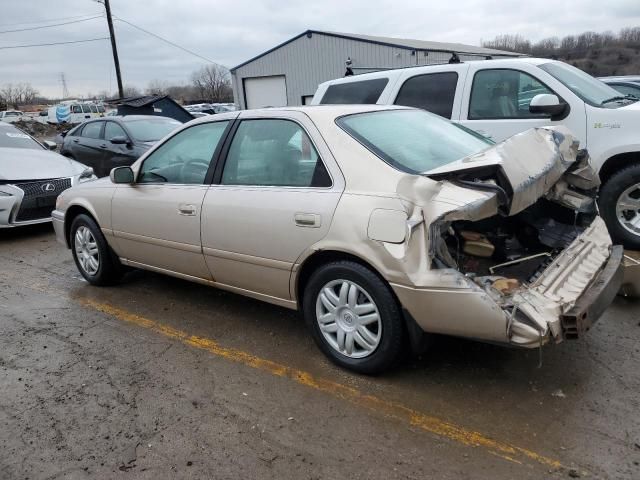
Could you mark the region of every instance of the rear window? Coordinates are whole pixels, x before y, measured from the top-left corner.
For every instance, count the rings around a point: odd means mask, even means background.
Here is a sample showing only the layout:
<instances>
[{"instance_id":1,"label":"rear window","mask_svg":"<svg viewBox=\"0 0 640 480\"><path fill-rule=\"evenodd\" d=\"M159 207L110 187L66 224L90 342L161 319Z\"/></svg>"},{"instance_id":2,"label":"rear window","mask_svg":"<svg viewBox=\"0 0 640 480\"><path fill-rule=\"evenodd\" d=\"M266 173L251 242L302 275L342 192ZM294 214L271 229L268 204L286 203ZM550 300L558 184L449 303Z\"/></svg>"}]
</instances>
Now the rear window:
<instances>
[{"instance_id":1,"label":"rear window","mask_svg":"<svg viewBox=\"0 0 640 480\"><path fill-rule=\"evenodd\" d=\"M436 114L448 119L451 118L456 89L458 78L458 74L454 72L444 72L414 76L405 81L400 90L394 104L399 105L420 108Z\"/></svg>"},{"instance_id":2,"label":"rear window","mask_svg":"<svg viewBox=\"0 0 640 480\"><path fill-rule=\"evenodd\" d=\"M344 116L337 120L337 124L349 134L385 162L402 171L409 173L422 173L455 161L488 148L492 144L478 135L474 135L447 120L424 111L411 109L402 109L362 113Z\"/></svg>"},{"instance_id":3,"label":"rear window","mask_svg":"<svg viewBox=\"0 0 640 480\"><path fill-rule=\"evenodd\" d=\"M335 84L328 87L320 103L323 104L376 104L381 94L388 82L388 78L378 78L374 79Z\"/></svg>"}]
</instances>

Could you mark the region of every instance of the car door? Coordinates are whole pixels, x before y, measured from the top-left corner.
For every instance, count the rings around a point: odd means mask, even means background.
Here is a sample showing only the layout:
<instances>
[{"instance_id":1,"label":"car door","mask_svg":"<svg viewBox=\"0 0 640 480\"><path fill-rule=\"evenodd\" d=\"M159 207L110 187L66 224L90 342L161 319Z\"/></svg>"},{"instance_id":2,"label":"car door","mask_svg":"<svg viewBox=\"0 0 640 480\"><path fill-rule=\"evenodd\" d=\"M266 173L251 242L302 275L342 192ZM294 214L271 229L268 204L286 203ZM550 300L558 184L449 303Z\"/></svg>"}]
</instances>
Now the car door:
<instances>
[{"instance_id":1,"label":"car door","mask_svg":"<svg viewBox=\"0 0 640 480\"><path fill-rule=\"evenodd\" d=\"M344 187L344 180L330 152L313 123L301 112L243 113L237 121L223 149L224 153L211 186L204 199L202 214L202 239L204 256L216 283L268 300L280 299L286 301L292 298L289 286L292 267L303 252L326 235L335 209Z\"/></svg>"},{"instance_id":2,"label":"car door","mask_svg":"<svg viewBox=\"0 0 640 480\"><path fill-rule=\"evenodd\" d=\"M116 121L109 120L105 121L104 135L104 140L101 145L103 153L101 169L107 176L112 169L121 166L130 166L137 158L137 151L133 148L133 143L130 137L120 125ZM126 139L127 143L112 143L113 138Z\"/></svg>"},{"instance_id":3,"label":"car door","mask_svg":"<svg viewBox=\"0 0 640 480\"><path fill-rule=\"evenodd\" d=\"M178 274L189 278L210 280L211 276L203 258L200 234L200 221L202 204L210 177L209 170L218 152L218 146L225 135L231 121L225 120L194 125L178 132L144 158L141 164L134 167L137 171L135 184L121 185L116 189L112 202L112 224L119 255L125 259L125 263L141 266L167 273Z\"/></svg>"},{"instance_id":4,"label":"car door","mask_svg":"<svg viewBox=\"0 0 640 480\"><path fill-rule=\"evenodd\" d=\"M539 79L539 70L531 65L523 65L522 69L506 68L492 68L482 65L471 65L469 71L463 101L463 108L460 123L498 142L502 141L511 136L531 128L552 125L567 125L578 138L586 138L584 103L576 102L574 97L562 87L553 86ZM548 115L530 113L529 104L533 97L539 94L554 94L561 100L569 103L569 113L557 119L551 119Z\"/></svg>"},{"instance_id":5,"label":"car door","mask_svg":"<svg viewBox=\"0 0 640 480\"><path fill-rule=\"evenodd\" d=\"M104 142L102 138L102 133L104 122L102 121L87 122L71 140L71 152L74 158L85 165L92 167L98 176L105 176L101 169L103 153L101 146Z\"/></svg>"}]
</instances>

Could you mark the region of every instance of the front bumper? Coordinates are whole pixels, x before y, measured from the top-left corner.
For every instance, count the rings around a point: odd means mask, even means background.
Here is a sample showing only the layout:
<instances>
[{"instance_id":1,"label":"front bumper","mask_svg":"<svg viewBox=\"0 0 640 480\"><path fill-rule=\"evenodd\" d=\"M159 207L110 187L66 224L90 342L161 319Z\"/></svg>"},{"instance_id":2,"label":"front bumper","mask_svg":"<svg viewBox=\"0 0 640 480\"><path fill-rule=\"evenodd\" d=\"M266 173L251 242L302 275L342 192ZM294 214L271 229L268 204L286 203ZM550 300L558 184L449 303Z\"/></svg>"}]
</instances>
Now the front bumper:
<instances>
[{"instance_id":1,"label":"front bumper","mask_svg":"<svg viewBox=\"0 0 640 480\"><path fill-rule=\"evenodd\" d=\"M60 243L68 247L68 244L65 232L64 223L64 213L57 210L53 210L51 218L56 237L56 240Z\"/></svg>"}]
</instances>

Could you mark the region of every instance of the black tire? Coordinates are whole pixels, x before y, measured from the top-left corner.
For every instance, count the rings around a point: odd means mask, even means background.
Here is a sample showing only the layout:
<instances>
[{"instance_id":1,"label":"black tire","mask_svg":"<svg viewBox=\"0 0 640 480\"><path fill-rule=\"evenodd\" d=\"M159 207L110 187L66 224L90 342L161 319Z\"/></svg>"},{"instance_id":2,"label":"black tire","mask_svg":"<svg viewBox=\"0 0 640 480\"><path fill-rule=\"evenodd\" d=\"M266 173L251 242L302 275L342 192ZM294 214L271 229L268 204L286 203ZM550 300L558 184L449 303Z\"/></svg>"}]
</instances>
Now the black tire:
<instances>
[{"instance_id":1,"label":"black tire","mask_svg":"<svg viewBox=\"0 0 640 480\"><path fill-rule=\"evenodd\" d=\"M612 175L600 189L599 201L600 213L606 224L610 234L615 244L622 244L625 248L637 250L640 249L640 231L637 235L629 231L622 226L619 221L616 214L616 204L621 194L629 187L636 184L640 184L640 164L630 166L618 171Z\"/></svg>"},{"instance_id":2,"label":"black tire","mask_svg":"<svg viewBox=\"0 0 640 480\"><path fill-rule=\"evenodd\" d=\"M401 356L405 342L406 333L401 310L399 305L389 286L366 266L350 261L336 261L322 266L313 273L306 285L303 295L303 315L317 345L328 358L337 365L359 373L368 374L375 374L380 373L394 366ZM345 280L353 282L366 291L376 305L380 317L381 333L379 342L374 351L364 358L352 358L340 352L328 343L320 329L316 316L316 302L323 287L334 280Z\"/></svg>"},{"instance_id":3,"label":"black tire","mask_svg":"<svg viewBox=\"0 0 640 480\"><path fill-rule=\"evenodd\" d=\"M119 260L108 244L98 225L91 217L85 214L81 214L73 219L70 229L70 244L74 260L79 271L86 280L93 285L101 286L112 285L118 283L124 273L124 269ZM76 234L81 227L88 229L91 233L97 246L99 259L97 271L93 274L86 271L79 260L75 242Z\"/></svg>"}]
</instances>

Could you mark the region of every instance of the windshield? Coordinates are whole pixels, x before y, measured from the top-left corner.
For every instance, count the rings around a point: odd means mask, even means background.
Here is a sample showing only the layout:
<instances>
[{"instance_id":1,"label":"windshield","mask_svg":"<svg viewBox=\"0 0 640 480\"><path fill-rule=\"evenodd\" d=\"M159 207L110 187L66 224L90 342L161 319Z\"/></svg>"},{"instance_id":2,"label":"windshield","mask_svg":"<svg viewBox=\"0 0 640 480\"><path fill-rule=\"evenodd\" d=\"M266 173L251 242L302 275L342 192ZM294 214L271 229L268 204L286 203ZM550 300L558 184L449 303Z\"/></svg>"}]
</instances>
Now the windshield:
<instances>
[{"instance_id":1,"label":"windshield","mask_svg":"<svg viewBox=\"0 0 640 480\"><path fill-rule=\"evenodd\" d=\"M181 125L181 123L175 120L167 118L149 117L148 119L130 120L126 120L126 125L134 139L138 141L147 142L157 141Z\"/></svg>"},{"instance_id":2,"label":"windshield","mask_svg":"<svg viewBox=\"0 0 640 480\"><path fill-rule=\"evenodd\" d=\"M580 98L587 103L593 106L607 106L607 101L616 97L620 97L622 95L611 87L589 75L583 71L577 68L567 64L559 62L553 62L540 65L540 68L547 72L568 88ZM617 105L614 103L608 106L616 107Z\"/></svg>"},{"instance_id":3,"label":"windshield","mask_svg":"<svg viewBox=\"0 0 640 480\"><path fill-rule=\"evenodd\" d=\"M43 149L44 147L28 135L15 128L9 127L0 127L0 148L14 148L37 149Z\"/></svg>"},{"instance_id":4,"label":"windshield","mask_svg":"<svg viewBox=\"0 0 640 480\"><path fill-rule=\"evenodd\" d=\"M447 164L485 149L493 144L480 136L472 134L441 117L421 110L391 110L364 113L345 116L337 120L337 124L384 161L397 169L410 173L422 173Z\"/></svg>"}]
</instances>

